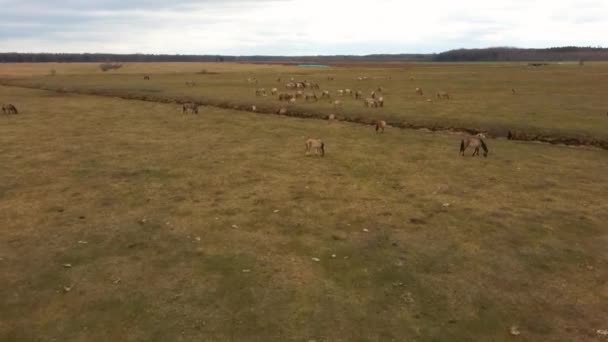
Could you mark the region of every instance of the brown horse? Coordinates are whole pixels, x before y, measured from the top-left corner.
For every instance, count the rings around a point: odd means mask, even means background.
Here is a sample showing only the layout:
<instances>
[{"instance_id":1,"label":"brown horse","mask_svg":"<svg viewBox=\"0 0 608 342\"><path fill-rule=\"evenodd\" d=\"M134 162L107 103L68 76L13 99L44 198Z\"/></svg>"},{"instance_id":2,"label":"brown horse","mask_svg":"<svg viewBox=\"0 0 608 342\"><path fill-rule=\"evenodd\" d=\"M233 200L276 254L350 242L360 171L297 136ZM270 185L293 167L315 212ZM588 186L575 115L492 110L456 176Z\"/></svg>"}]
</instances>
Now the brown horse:
<instances>
[{"instance_id":1,"label":"brown horse","mask_svg":"<svg viewBox=\"0 0 608 342\"><path fill-rule=\"evenodd\" d=\"M14 105L10 104L7 104L2 106L2 112L5 114L18 114L18 110L17 109Z\"/></svg>"},{"instance_id":2,"label":"brown horse","mask_svg":"<svg viewBox=\"0 0 608 342\"><path fill-rule=\"evenodd\" d=\"M198 108L199 106L195 103L184 103L182 107L182 113L187 113L189 112L193 114L198 114Z\"/></svg>"},{"instance_id":3,"label":"brown horse","mask_svg":"<svg viewBox=\"0 0 608 342\"><path fill-rule=\"evenodd\" d=\"M323 157L325 153L325 146L324 142L320 139L315 139L309 138L306 142L306 146L305 151L306 155L311 155L309 154L313 153L317 154Z\"/></svg>"},{"instance_id":4,"label":"brown horse","mask_svg":"<svg viewBox=\"0 0 608 342\"><path fill-rule=\"evenodd\" d=\"M375 129L376 133L384 133L384 131L387 125L385 121L384 120L380 120L376 122Z\"/></svg>"},{"instance_id":5,"label":"brown horse","mask_svg":"<svg viewBox=\"0 0 608 342\"><path fill-rule=\"evenodd\" d=\"M487 157L489 151L485 143L482 138L486 136L480 133L475 136L472 136L462 140L461 142L460 153L461 156L464 156L465 150L469 147L474 148L474 152L472 156L479 156L480 146L484 151L484 157Z\"/></svg>"}]
</instances>

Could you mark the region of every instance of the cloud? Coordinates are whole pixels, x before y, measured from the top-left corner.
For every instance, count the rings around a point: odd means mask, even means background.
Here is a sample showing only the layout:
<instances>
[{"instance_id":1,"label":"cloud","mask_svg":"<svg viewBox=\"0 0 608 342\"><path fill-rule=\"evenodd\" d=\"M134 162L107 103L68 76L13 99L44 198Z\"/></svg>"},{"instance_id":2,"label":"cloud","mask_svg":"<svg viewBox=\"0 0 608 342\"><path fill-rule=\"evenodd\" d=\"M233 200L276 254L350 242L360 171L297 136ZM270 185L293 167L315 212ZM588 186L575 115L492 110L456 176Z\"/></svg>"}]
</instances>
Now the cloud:
<instances>
[{"instance_id":1,"label":"cloud","mask_svg":"<svg viewBox=\"0 0 608 342\"><path fill-rule=\"evenodd\" d=\"M606 45L605 33L608 29L608 2L601 0L514 0L499 3L477 0L460 0L409 1L389 0L364 1L354 0L217 0L205 1L183 0L88 1L66 0L47 1L37 0L0 0L3 16L0 26L0 48L4 51L37 52L78 52L224 54L248 55L259 54L291 55L320 54L414 53L437 52L453 48L497 46L541 47L563 45Z\"/></svg>"}]
</instances>

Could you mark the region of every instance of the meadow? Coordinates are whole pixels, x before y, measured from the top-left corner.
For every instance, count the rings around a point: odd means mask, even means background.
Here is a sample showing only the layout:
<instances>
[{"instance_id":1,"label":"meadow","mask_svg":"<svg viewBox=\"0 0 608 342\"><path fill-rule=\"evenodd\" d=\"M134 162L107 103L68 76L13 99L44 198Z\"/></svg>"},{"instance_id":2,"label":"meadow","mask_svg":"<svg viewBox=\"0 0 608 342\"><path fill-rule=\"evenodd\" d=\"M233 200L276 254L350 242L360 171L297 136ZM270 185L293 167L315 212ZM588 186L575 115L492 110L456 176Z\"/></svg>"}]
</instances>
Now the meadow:
<instances>
[{"instance_id":1,"label":"meadow","mask_svg":"<svg viewBox=\"0 0 608 342\"><path fill-rule=\"evenodd\" d=\"M162 99L195 99L276 106L276 98L254 96L255 87L246 78L257 77L259 87L270 88L279 78L301 77L327 84L327 72L335 75L331 90L359 84L352 76L366 74L372 86L385 86L387 107L366 112L359 102L347 100L339 115L387 117L411 122L486 128L518 127L599 138L606 137L605 100L599 90L608 65L589 63L583 68L563 64L532 70L523 65L457 65L357 66L313 70L282 66L194 64L133 64L111 73L100 73L93 64L31 65L0 65L3 84L59 89L63 92L0 85L0 103L14 103L21 113L0 116L0 277L0 341L604 341L608 314L608 183L605 176L608 164L606 150L487 138L489 158L459 157L460 134L390 128L378 135L370 125L256 113L205 106L198 115L182 114L180 104L122 99L113 95L151 94ZM454 95L450 102L418 100L412 87L440 88ZM304 141L309 137L321 137L327 145L326 157L304 156ZM294 105L324 113L334 110L327 102ZM82 95L74 92L98 92L109 96ZM185 80L196 80L197 87L185 87ZM56 76L47 76L49 68L56 68Z\"/></svg>"},{"instance_id":2,"label":"meadow","mask_svg":"<svg viewBox=\"0 0 608 342\"><path fill-rule=\"evenodd\" d=\"M321 118L333 113L343 120L368 123L383 119L394 126L482 131L498 137L506 137L509 130L522 131L532 135L586 141L598 140L608 149L608 100L604 94L608 84L608 63L588 63L582 68L575 63L553 64L541 67L531 67L524 63L496 63L446 64L428 63L358 64L321 69L276 65L250 65L230 63L169 63L147 64L125 64L117 71L101 72L97 64L55 65L26 64L11 71L12 65L0 67L0 75L30 75L3 82L10 84L47 89L165 101L191 101L231 108L250 108L253 104L261 111L274 113L283 106L297 116L311 116ZM294 105L278 102L278 96L259 97L255 93L256 88L277 89L281 92L290 92L284 87L292 78L297 81L307 81L319 84L320 89L315 91L320 98L322 89L330 91L333 100L323 99L317 102L299 101ZM364 98L380 86L386 105L382 108L366 108L362 101L336 95L339 89L362 90ZM451 100L437 100L436 92L449 92ZM330 102L337 99L344 103L336 109ZM424 96L415 94L415 88L423 88ZM195 81L196 87L186 86L185 81ZM48 75L51 68L56 70L55 76ZM143 75L151 75L151 81L144 80ZM358 81L357 77L368 77L366 81ZM255 77L257 83L247 82Z\"/></svg>"}]
</instances>

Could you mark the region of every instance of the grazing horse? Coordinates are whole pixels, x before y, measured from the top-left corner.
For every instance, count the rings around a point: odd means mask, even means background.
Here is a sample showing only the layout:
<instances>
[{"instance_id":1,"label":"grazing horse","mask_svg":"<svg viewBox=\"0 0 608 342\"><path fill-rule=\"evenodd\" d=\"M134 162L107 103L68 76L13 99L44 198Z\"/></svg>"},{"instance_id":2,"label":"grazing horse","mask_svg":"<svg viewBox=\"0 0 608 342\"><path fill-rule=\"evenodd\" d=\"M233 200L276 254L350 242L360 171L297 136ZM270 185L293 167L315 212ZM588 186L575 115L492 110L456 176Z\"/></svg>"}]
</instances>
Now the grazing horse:
<instances>
[{"instance_id":1,"label":"grazing horse","mask_svg":"<svg viewBox=\"0 0 608 342\"><path fill-rule=\"evenodd\" d=\"M260 89L256 89L256 96L265 96L267 95L266 92L265 88L258 88Z\"/></svg>"},{"instance_id":2,"label":"grazing horse","mask_svg":"<svg viewBox=\"0 0 608 342\"><path fill-rule=\"evenodd\" d=\"M461 142L460 153L461 156L464 156L465 150L469 147L474 148L474 152L472 156L479 156L480 146L484 151L484 157L487 157L489 151L485 143L482 138L486 138L482 133L472 136L462 140Z\"/></svg>"},{"instance_id":3,"label":"grazing horse","mask_svg":"<svg viewBox=\"0 0 608 342\"><path fill-rule=\"evenodd\" d=\"M364 103L366 107L377 108L378 106L378 105L377 101L372 98L367 98Z\"/></svg>"},{"instance_id":4,"label":"grazing horse","mask_svg":"<svg viewBox=\"0 0 608 342\"><path fill-rule=\"evenodd\" d=\"M150 76L146 75L145 75L143 79L146 80L150 80Z\"/></svg>"},{"instance_id":5,"label":"grazing horse","mask_svg":"<svg viewBox=\"0 0 608 342\"><path fill-rule=\"evenodd\" d=\"M306 155L311 155L309 154L313 153L317 154L323 157L325 153L325 146L324 142L320 139L315 139L309 138L306 142L306 146L305 151Z\"/></svg>"},{"instance_id":6,"label":"grazing horse","mask_svg":"<svg viewBox=\"0 0 608 342\"><path fill-rule=\"evenodd\" d=\"M423 96L424 95L423 90L422 88L417 87L415 90L417 95Z\"/></svg>"},{"instance_id":7,"label":"grazing horse","mask_svg":"<svg viewBox=\"0 0 608 342\"><path fill-rule=\"evenodd\" d=\"M338 96L344 96L344 90L337 90Z\"/></svg>"},{"instance_id":8,"label":"grazing horse","mask_svg":"<svg viewBox=\"0 0 608 342\"><path fill-rule=\"evenodd\" d=\"M385 121L384 120L380 120L376 122L375 129L376 133L384 133L385 128L387 125Z\"/></svg>"},{"instance_id":9,"label":"grazing horse","mask_svg":"<svg viewBox=\"0 0 608 342\"><path fill-rule=\"evenodd\" d=\"M194 103L184 103L182 107L182 113L187 113L189 112L193 114L198 114L198 104Z\"/></svg>"},{"instance_id":10,"label":"grazing horse","mask_svg":"<svg viewBox=\"0 0 608 342\"><path fill-rule=\"evenodd\" d=\"M290 93L283 93L279 94L279 100L282 101L288 101L295 97L295 95Z\"/></svg>"},{"instance_id":11,"label":"grazing horse","mask_svg":"<svg viewBox=\"0 0 608 342\"><path fill-rule=\"evenodd\" d=\"M18 114L18 110L17 109L14 105L10 104L7 104L2 106L2 112L5 114Z\"/></svg>"},{"instance_id":12,"label":"grazing horse","mask_svg":"<svg viewBox=\"0 0 608 342\"><path fill-rule=\"evenodd\" d=\"M450 100L450 96L447 92L443 91L438 91L436 95L438 99L443 99Z\"/></svg>"},{"instance_id":13,"label":"grazing horse","mask_svg":"<svg viewBox=\"0 0 608 342\"><path fill-rule=\"evenodd\" d=\"M305 95L305 100L307 101L311 100L318 101L318 98L316 94L314 93L308 93L306 94Z\"/></svg>"},{"instance_id":14,"label":"grazing horse","mask_svg":"<svg viewBox=\"0 0 608 342\"><path fill-rule=\"evenodd\" d=\"M278 91L278 89L276 88L272 88L271 90L271 94L274 95L276 95Z\"/></svg>"},{"instance_id":15,"label":"grazing horse","mask_svg":"<svg viewBox=\"0 0 608 342\"><path fill-rule=\"evenodd\" d=\"M356 90L354 94L355 94L355 99L361 99L363 95L362 91L360 90Z\"/></svg>"}]
</instances>

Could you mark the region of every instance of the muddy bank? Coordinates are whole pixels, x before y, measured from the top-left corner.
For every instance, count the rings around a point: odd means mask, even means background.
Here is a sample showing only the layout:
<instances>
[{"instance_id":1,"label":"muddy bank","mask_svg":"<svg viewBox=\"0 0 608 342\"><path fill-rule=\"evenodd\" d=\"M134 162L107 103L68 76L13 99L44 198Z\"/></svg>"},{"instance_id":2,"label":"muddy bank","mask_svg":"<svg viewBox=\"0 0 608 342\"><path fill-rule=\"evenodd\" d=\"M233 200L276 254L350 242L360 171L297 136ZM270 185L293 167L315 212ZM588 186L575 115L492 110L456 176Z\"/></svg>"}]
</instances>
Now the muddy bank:
<instances>
[{"instance_id":1,"label":"muddy bank","mask_svg":"<svg viewBox=\"0 0 608 342\"><path fill-rule=\"evenodd\" d=\"M246 104L201 97L194 98L183 96L172 97L153 94L138 94L128 93L112 90L88 90L65 88L58 88L30 85L16 85L3 81L0 85L50 91L64 93L112 97L130 100L134 100L173 104L195 103L202 106L209 106L226 109L254 112L264 114L282 115L292 117L327 120L330 115L317 111L292 107L281 103L273 104ZM492 128L488 129L446 126L437 124L433 125L417 124L398 120L384 119L389 126L404 129L425 130L435 132L450 132L472 134L484 133L489 138L506 138L510 140L529 141L575 146L585 146L599 148L608 150L608 140L594 138L554 135L504 128ZM376 119L355 114L336 114L334 120L369 125L375 124Z\"/></svg>"}]
</instances>

